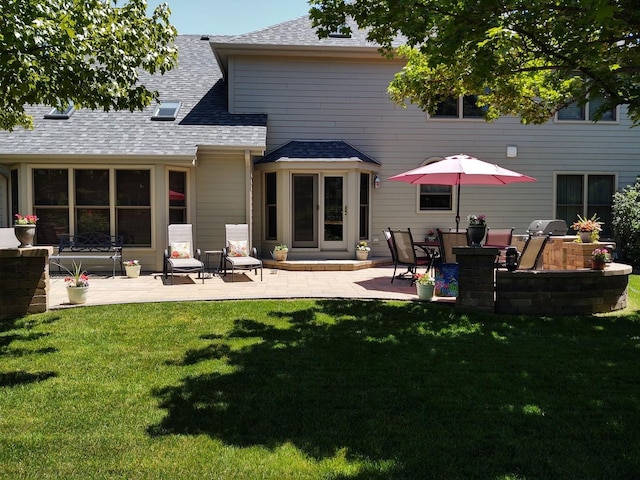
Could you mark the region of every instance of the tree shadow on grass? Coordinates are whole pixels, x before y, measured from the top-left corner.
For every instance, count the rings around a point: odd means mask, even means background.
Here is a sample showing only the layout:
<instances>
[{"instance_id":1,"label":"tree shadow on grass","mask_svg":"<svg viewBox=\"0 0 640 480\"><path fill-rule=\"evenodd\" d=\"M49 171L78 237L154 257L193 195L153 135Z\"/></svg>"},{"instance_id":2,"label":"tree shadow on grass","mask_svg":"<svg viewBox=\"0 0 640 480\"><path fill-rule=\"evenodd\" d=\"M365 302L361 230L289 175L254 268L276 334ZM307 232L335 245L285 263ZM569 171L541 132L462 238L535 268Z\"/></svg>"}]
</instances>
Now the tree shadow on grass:
<instances>
[{"instance_id":1,"label":"tree shadow on grass","mask_svg":"<svg viewBox=\"0 0 640 480\"><path fill-rule=\"evenodd\" d=\"M212 335L208 347L184 353L183 365L217 358L233 368L226 374L217 372L184 378L181 384L155 391L167 413L162 422L149 428L150 435L205 434L241 448L258 445L273 449L289 441L307 455L319 460L334 457L338 451L346 451L348 460L360 463L360 474L343 478L498 478L509 474L521 478L623 478L638 473L640 437L636 427L640 422L640 403L637 392L640 376L637 368L622 367L625 362L637 362L640 341L629 333L639 334L637 317L621 320L585 317L552 320L508 317L496 324L495 317L457 314L453 309L417 303L399 304L345 300L314 302L314 307L294 312L272 312L273 317L287 320L290 328L280 328L248 318L238 319L233 329L223 337Z\"/></svg>"},{"instance_id":2,"label":"tree shadow on grass","mask_svg":"<svg viewBox=\"0 0 640 480\"><path fill-rule=\"evenodd\" d=\"M0 322L0 360L5 357L26 357L30 355L36 355L54 353L57 349L50 347L35 349L16 347L15 344L38 340L49 335L48 333L35 332L31 330L35 324L29 319L20 318L13 320ZM56 376L56 372L29 372L22 370L0 372L0 387L12 387L42 381L52 377Z\"/></svg>"}]
</instances>

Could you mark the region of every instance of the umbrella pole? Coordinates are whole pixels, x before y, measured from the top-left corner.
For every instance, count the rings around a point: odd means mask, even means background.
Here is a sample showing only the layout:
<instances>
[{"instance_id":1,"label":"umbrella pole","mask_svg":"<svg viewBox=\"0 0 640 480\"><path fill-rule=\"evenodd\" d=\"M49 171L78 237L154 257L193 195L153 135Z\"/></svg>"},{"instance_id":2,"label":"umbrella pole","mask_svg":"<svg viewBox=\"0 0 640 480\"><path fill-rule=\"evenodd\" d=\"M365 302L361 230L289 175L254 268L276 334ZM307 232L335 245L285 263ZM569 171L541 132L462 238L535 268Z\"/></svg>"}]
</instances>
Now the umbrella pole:
<instances>
[{"instance_id":1,"label":"umbrella pole","mask_svg":"<svg viewBox=\"0 0 640 480\"><path fill-rule=\"evenodd\" d=\"M458 233L459 229L460 214L459 209L460 211L460 191L461 187L460 180L460 174L458 174L458 180L457 189L458 187L457 194L457 201L456 222L456 233Z\"/></svg>"}]
</instances>

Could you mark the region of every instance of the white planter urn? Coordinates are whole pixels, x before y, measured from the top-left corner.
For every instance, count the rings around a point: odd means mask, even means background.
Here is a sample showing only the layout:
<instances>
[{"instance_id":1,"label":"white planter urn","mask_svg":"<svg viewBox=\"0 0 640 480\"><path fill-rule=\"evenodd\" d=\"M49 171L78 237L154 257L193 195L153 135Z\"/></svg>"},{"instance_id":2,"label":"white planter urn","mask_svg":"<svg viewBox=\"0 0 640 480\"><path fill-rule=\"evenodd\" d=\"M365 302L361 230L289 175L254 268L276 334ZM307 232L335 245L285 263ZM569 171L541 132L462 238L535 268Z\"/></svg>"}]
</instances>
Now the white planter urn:
<instances>
[{"instance_id":1,"label":"white planter urn","mask_svg":"<svg viewBox=\"0 0 640 480\"><path fill-rule=\"evenodd\" d=\"M579 232L579 236L582 243L592 243L591 238L592 233L590 232Z\"/></svg>"},{"instance_id":2,"label":"white planter urn","mask_svg":"<svg viewBox=\"0 0 640 480\"><path fill-rule=\"evenodd\" d=\"M273 252L276 261L286 261L287 259L288 250L276 250Z\"/></svg>"},{"instance_id":3,"label":"white planter urn","mask_svg":"<svg viewBox=\"0 0 640 480\"><path fill-rule=\"evenodd\" d=\"M87 286L85 287L67 287L67 291L68 295L69 303L74 304L82 304L86 303L89 287Z\"/></svg>"},{"instance_id":4,"label":"white planter urn","mask_svg":"<svg viewBox=\"0 0 640 480\"><path fill-rule=\"evenodd\" d=\"M138 278L140 275L141 270L141 266L139 265L133 265L131 266L125 265L125 269L126 275L129 278Z\"/></svg>"},{"instance_id":5,"label":"white planter urn","mask_svg":"<svg viewBox=\"0 0 640 480\"><path fill-rule=\"evenodd\" d=\"M366 260L368 259L369 251L363 250L356 250L356 256L357 260L362 260L360 261Z\"/></svg>"}]
</instances>

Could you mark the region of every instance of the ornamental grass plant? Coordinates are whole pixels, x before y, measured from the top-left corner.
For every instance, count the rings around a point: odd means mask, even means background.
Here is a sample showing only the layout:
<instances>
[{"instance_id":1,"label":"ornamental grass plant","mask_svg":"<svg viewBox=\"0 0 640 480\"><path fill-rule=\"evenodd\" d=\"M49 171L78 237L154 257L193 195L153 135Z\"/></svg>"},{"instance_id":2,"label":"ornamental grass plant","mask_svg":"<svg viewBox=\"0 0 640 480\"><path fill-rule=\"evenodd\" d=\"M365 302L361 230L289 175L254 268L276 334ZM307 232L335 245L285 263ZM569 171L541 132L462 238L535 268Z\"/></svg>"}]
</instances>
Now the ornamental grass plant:
<instances>
[{"instance_id":1,"label":"ornamental grass plant","mask_svg":"<svg viewBox=\"0 0 640 480\"><path fill-rule=\"evenodd\" d=\"M114 305L57 310L0 324L0 479L157 479L402 479L445 478L449 479L634 478L640 470L640 368L640 315L633 309L610 315L551 318L461 314L451 307L428 303L343 300L265 300ZM629 290L633 308L638 308L640 281L632 275Z\"/></svg>"}]
</instances>

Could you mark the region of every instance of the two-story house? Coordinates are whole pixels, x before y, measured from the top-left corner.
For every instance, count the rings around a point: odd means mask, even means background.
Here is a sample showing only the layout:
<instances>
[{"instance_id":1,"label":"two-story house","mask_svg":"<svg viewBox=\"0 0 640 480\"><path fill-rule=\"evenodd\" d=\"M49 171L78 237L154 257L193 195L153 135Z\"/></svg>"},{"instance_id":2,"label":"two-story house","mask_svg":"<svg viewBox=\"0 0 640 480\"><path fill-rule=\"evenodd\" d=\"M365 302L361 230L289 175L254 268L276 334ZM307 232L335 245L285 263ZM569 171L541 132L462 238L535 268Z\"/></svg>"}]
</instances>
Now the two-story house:
<instances>
[{"instance_id":1,"label":"two-story house","mask_svg":"<svg viewBox=\"0 0 640 480\"><path fill-rule=\"evenodd\" d=\"M360 240L370 241L374 255L389 255L381 229L408 227L420 238L430 229L454 226L456 188L388 182L386 178L445 156L462 153L535 177L538 182L497 187L467 186L462 190L461 210L462 226L467 214L486 214L490 227L515 227L521 234L534 219L564 218L570 224L576 216L597 214L610 227L611 194L634 181L640 170L640 132L632 127L623 107L596 123L590 120L589 107L568 109L542 126L522 125L516 117L504 117L486 124L472 98L450 99L432 117L412 106L403 108L390 101L385 89L403 63L385 58L356 30L352 36L318 39L306 16L265 29L234 37L178 37L179 67L167 75L144 79L161 92L162 108L151 107L142 112L57 112L52 116L49 107L32 107L37 127L33 131L0 132L0 224L10 225L13 212L38 214L38 242L55 244L56 234L98 228L125 235L128 253L142 259L149 268L161 268L168 222L193 222L198 248L219 250L224 242L224 223L249 223L254 244L265 257L277 242L289 245L289 258L353 258L355 245Z\"/></svg>"}]
</instances>

